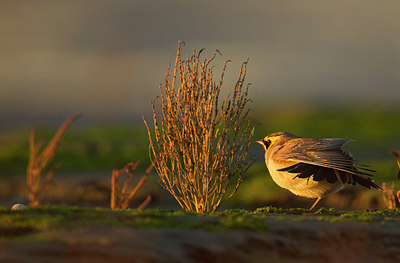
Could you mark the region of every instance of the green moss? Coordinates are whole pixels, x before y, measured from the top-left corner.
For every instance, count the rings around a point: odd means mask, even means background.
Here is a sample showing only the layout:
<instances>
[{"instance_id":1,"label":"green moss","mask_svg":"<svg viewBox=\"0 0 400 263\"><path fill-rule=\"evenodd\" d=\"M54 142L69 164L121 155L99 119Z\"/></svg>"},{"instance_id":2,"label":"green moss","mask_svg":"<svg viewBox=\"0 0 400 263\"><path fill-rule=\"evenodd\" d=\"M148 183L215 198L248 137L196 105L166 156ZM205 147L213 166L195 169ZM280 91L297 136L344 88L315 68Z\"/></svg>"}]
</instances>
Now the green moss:
<instances>
[{"instance_id":1,"label":"green moss","mask_svg":"<svg viewBox=\"0 0 400 263\"><path fill-rule=\"evenodd\" d=\"M323 207L321 208L315 212L315 214L328 215L332 215L336 216L341 214L341 212L338 212L336 209L332 208L327 209Z\"/></svg>"},{"instance_id":2,"label":"green moss","mask_svg":"<svg viewBox=\"0 0 400 263\"><path fill-rule=\"evenodd\" d=\"M210 214L210 216L233 216L248 215L249 213L249 211L241 209L227 209L227 210L215 212L215 213Z\"/></svg>"},{"instance_id":3,"label":"green moss","mask_svg":"<svg viewBox=\"0 0 400 263\"><path fill-rule=\"evenodd\" d=\"M309 214L314 212L307 209L301 208L280 208L269 206L267 207L258 208L253 212L255 213L259 213L263 214L268 213L272 213L291 214L297 215L302 214Z\"/></svg>"},{"instance_id":4,"label":"green moss","mask_svg":"<svg viewBox=\"0 0 400 263\"><path fill-rule=\"evenodd\" d=\"M118 227L149 228L166 228L170 229L179 228L196 228L205 229L211 231L225 231L237 229L241 230L258 231L265 232L267 229L267 225L261 218L253 217L243 210L230 210L216 214L203 215L185 211L164 211L159 209L151 210L113 210L102 208L81 208L73 207L58 206L54 207L40 207L32 209L13 211L4 208L0 209L0 236L3 237L18 236L20 232L31 232L55 229L68 229L74 227L104 225Z\"/></svg>"},{"instance_id":5,"label":"green moss","mask_svg":"<svg viewBox=\"0 0 400 263\"><path fill-rule=\"evenodd\" d=\"M306 209L296 208L287 209L272 207L259 208L254 211L241 210L237 209L223 211L210 214L198 214L191 212L154 209L142 210L133 209L123 210L112 210L104 208L84 208L60 206L48 207L29 208L25 210L12 211L8 208L0 207L0 239L20 238L33 233L39 235L49 230L66 229L89 226L104 226L138 228L186 229L200 229L220 232L237 230L242 231L252 231L265 234L269 233L268 223L272 220L294 222L321 221L331 223L364 223L382 225L390 223L400 224L400 209L365 211L339 211L322 208L315 212Z\"/></svg>"}]
</instances>

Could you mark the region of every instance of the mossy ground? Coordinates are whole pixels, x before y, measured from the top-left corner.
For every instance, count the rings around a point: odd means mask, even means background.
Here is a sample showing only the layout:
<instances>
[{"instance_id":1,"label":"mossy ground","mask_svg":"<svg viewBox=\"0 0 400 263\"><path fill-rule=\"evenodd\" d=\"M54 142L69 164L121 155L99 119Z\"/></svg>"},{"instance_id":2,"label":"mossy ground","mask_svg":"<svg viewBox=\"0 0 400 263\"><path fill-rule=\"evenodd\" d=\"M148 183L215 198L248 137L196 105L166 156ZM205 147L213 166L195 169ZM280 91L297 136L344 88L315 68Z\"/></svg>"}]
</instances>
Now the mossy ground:
<instances>
[{"instance_id":1,"label":"mossy ground","mask_svg":"<svg viewBox=\"0 0 400 263\"><path fill-rule=\"evenodd\" d=\"M34 233L61 229L66 230L81 227L95 227L100 226L161 229L199 229L222 232L229 231L251 231L268 235L270 221L288 221L294 223L312 221L322 221L332 223L374 223L381 225L388 223L400 224L400 209L367 211L356 211L348 212L322 208L316 211L298 208L285 209L273 207L265 207L251 211L234 209L208 214L198 214L181 210L173 211L156 209L140 210L133 209L123 210L113 210L102 208L84 208L60 206L46 208L46 207L14 211L4 207L0 208L0 239L19 238Z\"/></svg>"}]
</instances>

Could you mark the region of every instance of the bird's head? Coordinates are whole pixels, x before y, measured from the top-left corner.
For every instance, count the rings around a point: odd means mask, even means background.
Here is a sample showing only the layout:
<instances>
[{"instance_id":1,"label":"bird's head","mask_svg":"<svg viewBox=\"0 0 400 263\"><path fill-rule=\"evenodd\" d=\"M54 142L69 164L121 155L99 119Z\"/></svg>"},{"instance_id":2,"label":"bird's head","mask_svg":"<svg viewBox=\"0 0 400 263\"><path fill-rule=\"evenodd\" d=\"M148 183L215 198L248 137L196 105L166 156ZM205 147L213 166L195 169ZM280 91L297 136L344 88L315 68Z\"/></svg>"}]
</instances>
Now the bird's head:
<instances>
[{"instance_id":1,"label":"bird's head","mask_svg":"<svg viewBox=\"0 0 400 263\"><path fill-rule=\"evenodd\" d=\"M271 146L276 145L280 143L286 142L288 140L294 138L298 138L298 137L289 133L285 132L277 132L267 136L261 140L255 141L258 143L263 146L265 151L267 151Z\"/></svg>"}]
</instances>

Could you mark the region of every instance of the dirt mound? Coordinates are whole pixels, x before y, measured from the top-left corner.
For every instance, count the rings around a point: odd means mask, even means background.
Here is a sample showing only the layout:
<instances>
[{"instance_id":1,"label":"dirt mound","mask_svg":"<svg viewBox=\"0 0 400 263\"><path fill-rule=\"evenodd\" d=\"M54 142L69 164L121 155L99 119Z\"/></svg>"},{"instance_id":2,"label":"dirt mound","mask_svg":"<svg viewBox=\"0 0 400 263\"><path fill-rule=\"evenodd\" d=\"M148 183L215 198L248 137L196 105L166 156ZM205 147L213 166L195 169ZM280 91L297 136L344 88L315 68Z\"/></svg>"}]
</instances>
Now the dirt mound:
<instances>
[{"instance_id":1,"label":"dirt mound","mask_svg":"<svg viewBox=\"0 0 400 263\"><path fill-rule=\"evenodd\" d=\"M138 229L126 227L98 226L81 227L73 229L56 230L36 233L41 238L27 238L21 241L1 241L0 246L0 262L156 262L325 262L400 262L400 229L398 224L332 223L315 220L301 222L292 221L270 220L268 233L257 233L250 231L237 231L219 232L200 229Z\"/></svg>"}]
</instances>

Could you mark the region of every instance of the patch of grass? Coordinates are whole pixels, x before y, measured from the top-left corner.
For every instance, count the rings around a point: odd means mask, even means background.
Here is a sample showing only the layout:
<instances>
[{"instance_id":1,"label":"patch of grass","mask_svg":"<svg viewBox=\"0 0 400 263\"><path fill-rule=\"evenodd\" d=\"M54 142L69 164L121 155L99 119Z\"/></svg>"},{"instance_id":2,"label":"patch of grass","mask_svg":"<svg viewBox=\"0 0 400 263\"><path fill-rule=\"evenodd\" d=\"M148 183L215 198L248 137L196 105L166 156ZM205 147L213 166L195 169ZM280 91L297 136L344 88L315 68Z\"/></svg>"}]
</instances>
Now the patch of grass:
<instances>
[{"instance_id":1,"label":"patch of grass","mask_svg":"<svg viewBox=\"0 0 400 263\"><path fill-rule=\"evenodd\" d=\"M329 208L329 209L323 207L321 208L315 212L315 214L328 215L336 216L341 215L341 212L340 212L333 208Z\"/></svg>"},{"instance_id":2,"label":"patch of grass","mask_svg":"<svg viewBox=\"0 0 400 263\"><path fill-rule=\"evenodd\" d=\"M0 239L18 238L34 233L39 234L48 230L71 229L76 227L97 226L104 226L138 228L185 229L199 229L222 232L231 231L252 231L265 234L269 234L269 222L274 221L302 222L313 221L321 221L331 223L374 223L381 225L392 223L400 224L400 209L368 211L337 211L333 209L320 209L315 212L304 209L286 209L271 207L260 208L254 211L241 210L237 209L218 212L210 214L198 214L181 210L175 211L155 209L149 210L128 209L124 210L112 210L104 208L84 208L60 206L46 208L40 206L36 208L29 208L25 210L12 211L6 208L0 208Z\"/></svg>"},{"instance_id":3,"label":"patch of grass","mask_svg":"<svg viewBox=\"0 0 400 263\"><path fill-rule=\"evenodd\" d=\"M338 211L332 208L321 208L316 211L311 211L307 209L297 208L291 208L287 209L272 207L257 208L254 212L255 214L272 215L276 214L280 216L272 217L270 218L277 221L287 220L285 221L304 222L310 220L322 221L332 223L378 223L383 225L389 222L396 222L400 223L400 208L392 209L386 209L370 211ZM296 215L293 217L285 217L285 215Z\"/></svg>"},{"instance_id":4,"label":"patch of grass","mask_svg":"<svg viewBox=\"0 0 400 263\"><path fill-rule=\"evenodd\" d=\"M248 215L249 213L249 211L241 209L226 209L228 210L218 211L208 215L211 216L239 216Z\"/></svg>"},{"instance_id":5,"label":"patch of grass","mask_svg":"<svg viewBox=\"0 0 400 263\"><path fill-rule=\"evenodd\" d=\"M300 215L314 213L314 212L308 209L300 208L280 208L269 206L267 207L257 208L254 212L254 213L267 214L275 214L273 213L287 214Z\"/></svg>"},{"instance_id":6,"label":"patch of grass","mask_svg":"<svg viewBox=\"0 0 400 263\"><path fill-rule=\"evenodd\" d=\"M317 138L334 137L352 138L354 141L345 146L359 160L377 170L376 181L380 182L395 180L398 169L395 159L389 152L393 149L400 149L400 110L374 107L355 108L327 109L269 109L252 109L253 121L260 124L256 126L254 139L262 138L270 133L278 131L287 131L303 137L313 137ZM100 125L73 127L64 135L63 142L58 149L55 161L63 164L58 171L110 171L116 167L120 167L134 160L139 160L144 168L150 165L148 150L148 140L145 125L139 124L137 125ZM0 132L0 163L1 169L0 176L11 175L25 172L29 154L28 147L29 129L21 128ZM258 155L257 163L247 172L246 177L250 178L260 174L267 177L267 172L262 159L262 148L258 145L254 144L250 150L249 156ZM40 128L37 133L38 140L49 140L56 130L49 128Z\"/></svg>"},{"instance_id":7,"label":"patch of grass","mask_svg":"<svg viewBox=\"0 0 400 263\"><path fill-rule=\"evenodd\" d=\"M96 226L132 227L135 228L155 228L178 229L196 228L215 231L244 230L266 232L268 228L266 222L243 211L229 211L222 213L218 216L213 214L207 215L202 215L191 212L183 211L166 211L158 209L152 210L126 209L128 210L113 210L102 208L83 208L59 206L46 208L40 206L36 208L29 208L25 210L12 211L4 208L0 208L0 238L18 237L23 233L28 234L48 230L63 229L67 229L75 227Z\"/></svg>"},{"instance_id":8,"label":"patch of grass","mask_svg":"<svg viewBox=\"0 0 400 263\"><path fill-rule=\"evenodd\" d=\"M115 125L111 126L102 126L97 125L91 126L72 127L63 137L63 142L57 150L57 154L52 163L61 163L58 171L62 172L89 171L110 171L116 167L122 167L127 163L138 159L142 165L142 169L150 165L148 150L148 143L147 134L144 126ZM25 173L29 155L28 137L29 133L29 129L20 129L0 132L0 165L2 168L0 172L0 176L14 175ZM44 128L37 130L37 139L47 141L51 138L55 131L54 129Z\"/></svg>"},{"instance_id":9,"label":"patch of grass","mask_svg":"<svg viewBox=\"0 0 400 263\"><path fill-rule=\"evenodd\" d=\"M299 136L320 138L327 137L336 137L351 138L355 140L345 147L353 152L356 158L370 165L380 173L377 180L395 177L398 169L394 158L389 151L393 149L400 149L400 109L387 109L376 107L360 108L320 109L287 109L253 110L253 120L260 124L256 126L254 139L264 138L269 133L280 131L288 131ZM140 160L143 167L147 167L150 163L148 159L148 140L145 125L139 124L137 125L100 125L73 127L64 135L63 141L58 150L56 161L62 162L61 171L110 170L116 167L121 167L132 160ZM0 175L24 172L28 159L28 143L29 129L22 128L0 132L0 165L2 169ZM38 139L49 140L56 130L49 128L40 128L37 135ZM261 154L262 150L259 145L254 145L251 150ZM259 164L263 164L262 160L258 159ZM273 111L275 114L266 114ZM259 172L257 168L254 173Z\"/></svg>"}]
</instances>

